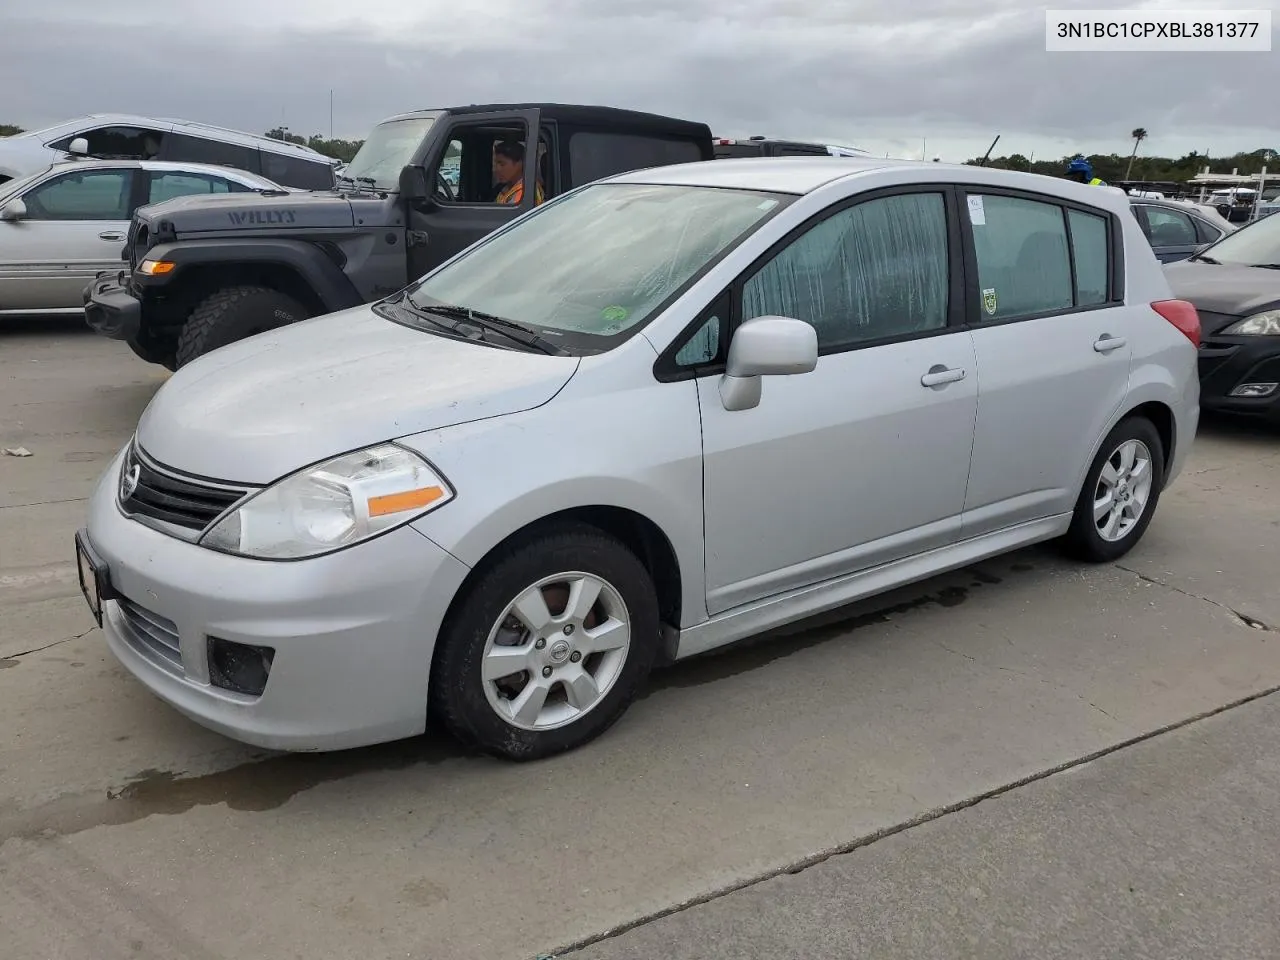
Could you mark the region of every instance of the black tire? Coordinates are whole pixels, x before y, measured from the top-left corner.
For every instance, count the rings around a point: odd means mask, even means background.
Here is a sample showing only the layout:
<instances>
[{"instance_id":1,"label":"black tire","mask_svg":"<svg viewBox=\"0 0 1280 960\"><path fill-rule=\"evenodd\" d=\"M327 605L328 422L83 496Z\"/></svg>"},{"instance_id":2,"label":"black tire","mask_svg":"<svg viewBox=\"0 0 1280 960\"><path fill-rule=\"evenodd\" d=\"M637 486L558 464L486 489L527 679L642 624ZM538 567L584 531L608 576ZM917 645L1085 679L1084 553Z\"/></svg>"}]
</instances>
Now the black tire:
<instances>
[{"instance_id":1,"label":"black tire","mask_svg":"<svg viewBox=\"0 0 1280 960\"><path fill-rule=\"evenodd\" d=\"M438 638L430 682L429 701L430 715L461 742L510 761L531 761L566 752L599 737L621 717L648 677L660 648L660 617L655 587L643 563L619 541L592 526L574 524L559 527L517 541L478 571L476 579L454 605ZM506 609L523 592L546 577L569 571L588 573L609 583L622 598L630 621L630 644L625 660L606 695L579 718L554 729L530 730L514 725L496 711L487 698L480 667L489 634Z\"/></svg>"},{"instance_id":2,"label":"black tire","mask_svg":"<svg viewBox=\"0 0 1280 960\"><path fill-rule=\"evenodd\" d=\"M1141 539L1154 516L1164 483L1165 453L1160 435L1151 422L1143 417L1129 417L1118 424L1108 435L1091 465L1075 506L1071 526L1062 544L1071 557L1087 562L1102 563L1115 561L1129 552ZM1151 487L1145 508L1138 520L1119 540L1103 539L1094 518L1094 504L1104 467L1121 445L1134 439L1145 445L1150 454L1152 477Z\"/></svg>"},{"instance_id":3,"label":"black tire","mask_svg":"<svg viewBox=\"0 0 1280 960\"><path fill-rule=\"evenodd\" d=\"M179 337L176 354L177 367L183 366L200 356L222 346L305 319L310 315L307 309L292 297L272 289L256 286L237 286L220 289L199 303L187 319Z\"/></svg>"}]
</instances>

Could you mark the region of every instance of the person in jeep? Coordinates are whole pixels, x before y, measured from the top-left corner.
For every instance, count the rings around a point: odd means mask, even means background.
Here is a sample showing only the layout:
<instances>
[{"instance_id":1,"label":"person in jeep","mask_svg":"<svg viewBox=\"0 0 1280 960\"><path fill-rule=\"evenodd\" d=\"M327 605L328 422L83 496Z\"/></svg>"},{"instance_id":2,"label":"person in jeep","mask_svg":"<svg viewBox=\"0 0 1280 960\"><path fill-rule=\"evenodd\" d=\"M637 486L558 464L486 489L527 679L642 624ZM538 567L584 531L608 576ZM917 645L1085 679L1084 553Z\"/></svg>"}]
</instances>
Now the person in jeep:
<instances>
[{"instance_id":1,"label":"person in jeep","mask_svg":"<svg viewBox=\"0 0 1280 960\"><path fill-rule=\"evenodd\" d=\"M496 199L496 203L518 205L523 201L524 160L525 154L525 145L516 140L502 140L495 144L493 154L493 173L495 182L500 185L501 189ZM541 182L535 184L535 204L541 204L545 198Z\"/></svg>"}]
</instances>

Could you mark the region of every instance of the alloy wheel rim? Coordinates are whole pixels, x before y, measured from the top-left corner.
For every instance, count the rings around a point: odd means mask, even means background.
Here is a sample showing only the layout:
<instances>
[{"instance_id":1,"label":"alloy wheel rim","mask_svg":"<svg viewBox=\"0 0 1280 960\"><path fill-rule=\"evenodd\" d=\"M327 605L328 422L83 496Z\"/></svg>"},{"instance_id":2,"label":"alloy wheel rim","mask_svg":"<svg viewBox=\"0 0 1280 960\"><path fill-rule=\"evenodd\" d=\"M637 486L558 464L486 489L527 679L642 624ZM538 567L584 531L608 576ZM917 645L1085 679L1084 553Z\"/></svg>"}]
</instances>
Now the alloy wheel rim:
<instances>
[{"instance_id":1,"label":"alloy wheel rim","mask_svg":"<svg viewBox=\"0 0 1280 960\"><path fill-rule=\"evenodd\" d=\"M1134 530L1146 512L1152 489L1152 458L1149 448L1141 440L1131 439L1119 444L1104 463L1095 489L1093 503L1093 516L1095 527L1100 537L1107 542L1120 542Z\"/></svg>"},{"instance_id":2,"label":"alloy wheel rim","mask_svg":"<svg viewBox=\"0 0 1280 960\"><path fill-rule=\"evenodd\" d=\"M632 638L629 612L618 590L601 577L579 571L554 574L528 586L509 603L488 634L479 668L487 702L503 721L519 729L536 732L560 728L577 721L597 707L616 683L626 662Z\"/></svg>"}]
</instances>

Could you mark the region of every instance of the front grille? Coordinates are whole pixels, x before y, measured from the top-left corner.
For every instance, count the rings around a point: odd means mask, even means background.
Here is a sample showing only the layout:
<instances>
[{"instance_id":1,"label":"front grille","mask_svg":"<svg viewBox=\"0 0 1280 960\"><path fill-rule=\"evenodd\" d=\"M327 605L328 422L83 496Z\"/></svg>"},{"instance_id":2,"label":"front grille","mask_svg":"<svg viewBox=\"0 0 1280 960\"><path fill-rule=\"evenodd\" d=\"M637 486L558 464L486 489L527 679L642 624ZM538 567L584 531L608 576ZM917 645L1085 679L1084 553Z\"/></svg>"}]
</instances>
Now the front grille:
<instances>
[{"instance_id":1,"label":"front grille","mask_svg":"<svg viewBox=\"0 0 1280 960\"><path fill-rule=\"evenodd\" d=\"M125 631L125 640L145 654L150 653L179 668L183 667L178 631L174 623L126 599L120 599L119 607Z\"/></svg>"},{"instance_id":2,"label":"front grille","mask_svg":"<svg viewBox=\"0 0 1280 960\"><path fill-rule=\"evenodd\" d=\"M150 461L135 445L129 448L122 465L118 498L121 508L125 514L138 519L147 519L185 530L202 531L227 509L250 493L252 489L183 475Z\"/></svg>"}]
</instances>

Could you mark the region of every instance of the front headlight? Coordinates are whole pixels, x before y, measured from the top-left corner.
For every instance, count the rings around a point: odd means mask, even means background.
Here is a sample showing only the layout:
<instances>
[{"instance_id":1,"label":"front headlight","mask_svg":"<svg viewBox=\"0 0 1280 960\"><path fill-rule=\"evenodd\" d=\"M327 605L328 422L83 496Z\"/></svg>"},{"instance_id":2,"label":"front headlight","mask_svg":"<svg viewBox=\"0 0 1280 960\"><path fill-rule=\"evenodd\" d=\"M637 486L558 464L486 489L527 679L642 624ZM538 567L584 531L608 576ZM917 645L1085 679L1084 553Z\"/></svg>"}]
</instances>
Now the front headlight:
<instances>
[{"instance_id":1,"label":"front headlight","mask_svg":"<svg viewBox=\"0 0 1280 960\"><path fill-rule=\"evenodd\" d=\"M283 479L253 496L218 522L200 541L201 545L220 551L260 559L293 560L316 556L366 540L407 523L453 499L454 493L448 484L424 459L403 447L388 443L334 458Z\"/></svg>"},{"instance_id":2,"label":"front headlight","mask_svg":"<svg viewBox=\"0 0 1280 960\"><path fill-rule=\"evenodd\" d=\"M1280 335L1280 310L1269 310L1248 317L1233 324L1221 331L1221 335Z\"/></svg>"}]
</instances>

